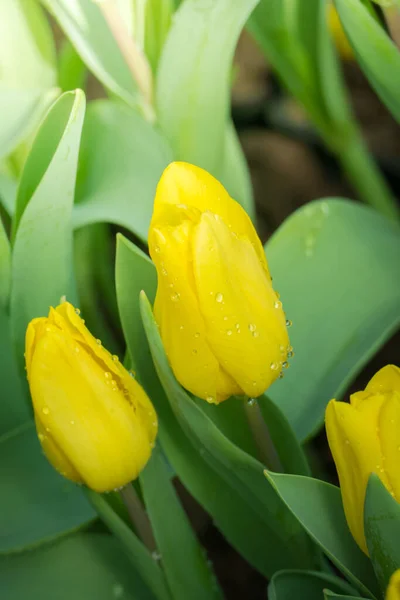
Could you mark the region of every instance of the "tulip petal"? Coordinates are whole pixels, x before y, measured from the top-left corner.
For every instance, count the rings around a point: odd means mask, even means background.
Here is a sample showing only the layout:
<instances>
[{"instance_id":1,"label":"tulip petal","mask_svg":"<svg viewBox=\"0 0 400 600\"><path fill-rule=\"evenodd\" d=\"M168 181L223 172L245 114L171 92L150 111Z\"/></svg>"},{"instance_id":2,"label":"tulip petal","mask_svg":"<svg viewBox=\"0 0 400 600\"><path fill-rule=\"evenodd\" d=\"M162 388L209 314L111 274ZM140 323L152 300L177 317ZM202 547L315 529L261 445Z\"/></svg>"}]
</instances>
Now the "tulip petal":
<instances>
[{"instance_id":1,"label":"tulip petal","mask_svg":"<svg viewBox=\"0 0 400 600\"><path fill-rule=\"evenodd\" d=\"M384 403L384 398L371 397L364 400L364 410L360 411L353 406L342 402L330 401L326 410L326 428L329 445L335 462L339 478L344 508L350 531L361 549L368 554L364 532L363 509L367 484L370 475L373 471L379 476L385 485L387 485L387 478L383 470L383 466L380 442L376 426L377 422L376 418L371 418L371 414L378 413Z\"/></svg>"},{"instance_id":2,"label":"tulip petal","mask_svg":"<svg viewBox=\"0 0 400 600\"><path fill-rule=\"evenodd\" d=\"M48 460L55 469L62 475L68 479L76 483L83 483L82 478L70 461L57 445L42 423L38 415L35 415L35 421L38 437L42 448Z\"/></svg>"},{"instance_id":3,"label":"tulip petal","mask_svg":"<svg viewBox=\"0 0 400 600\"><path fill-rule=\"evenodd\" d=\"M202 215L200 222L195 228L193 238L193 270L199 306L205 322L207 339L212 350L224 369L248 396L259 396L278 377L282 364L286 359L289 342L282 307L272 287L271 280L261 265L254 247L247 238L242 238L233 233L219 216L205 211Z\"/></svg>"},{"instance_id":4,"label":"tulip petal","mask_svg":"<svg viewBox=\"0 0 400 600\"><path fill-rule=\"evenodd\" d=\"M182 162L173 162L165 170L158 184L155 198L153 215L150 230L154 227L165 224L165 216L164 205L183 205L196 208L201 212L209 211L222 217L227 225L238 235L249 239L254 248L264 268L268 271L267 261L260 241L249 217L239 203L232 199L220 182L219 182L205 170L190 164Z\"/></svg>"},{"instance_id":5,"label":"tulip petal","mask_svg":"<svg viewBox=\"0 0 400 600\"><path fill-rule=\"evenodd\" d=\"M136 477L150 456L150 440L155 430L150 431L142 424L137 413L134 399L113 372L106 370L101 362L93 359L93 354L88 346L78 343L52 323L48 323L36 343L35 351L33 355L29 380L35 413L41 424L60 452L65 455L82 480L92 489L101 492L120 487ZM60 464L59 470L64 470L64 464ZM49 449L50 455L55 449Z\"/></svg>"},{"instance_id":6,"label":"tulip petal","mask_svg":"<svg viewBox=\"0 0 400 600\"><path fill-rule=\"evenodd\" d=\"M193 226L188 220L179 225L161 230L153 229L154 242L157 250L152 253L158 275L158 287L154 309L155 317L159 326L165 349L170 363L176 377L184 387L203 399L215 399L220 368L218 363L210 348L205 335L205 327L194 290L193 277L190 267L190 252L189 239Z\"/></svg>"},{"instance_id":7,"label":"tulip petal","mask_svg":"<svg viewBox=\"0 0 400 600\"><path fill-rule=\"evenodd\" d=\"M30 371L32 359L36 344L38 332L44 327L47 322L47 318L38 318L31 320L27 328L25 339L25 362L27 373L28 379Z\"/></svg>"},{"instance_id":8,"label":"tulip petal","mask_svg":"<svg viewBox=\"0 0 400 600\"><path fill-rule=\"evenodd\" d=\"M379 422L380 436L385 472L388 478L388 490L400 503L400 393L394 392L385 394L385 400L380 413Z\"/></svg>"},{"instance_id":9,"label":"tulip petal","mask_svg":"<svg viewBox=\"0 0 400 600\"><path fill-rule=\"evenodd\" d=\"M396 391L400 394L400 370L398 366L392 365L387 365L378 371L370 381L366 387L366 391L371 392L387 392Z\"/></svg>"},{"instance_id":10,"label":"tulip petal","mask_svg":"<svg viewBox=\"0 0 400 600\"><path fill-rule=\"evenodd\" d=\"M386 600L400 600L400 569L399 569L395 571L395 572L391 577L387 590L386 595Z\"/></svg>"}]
</instances>

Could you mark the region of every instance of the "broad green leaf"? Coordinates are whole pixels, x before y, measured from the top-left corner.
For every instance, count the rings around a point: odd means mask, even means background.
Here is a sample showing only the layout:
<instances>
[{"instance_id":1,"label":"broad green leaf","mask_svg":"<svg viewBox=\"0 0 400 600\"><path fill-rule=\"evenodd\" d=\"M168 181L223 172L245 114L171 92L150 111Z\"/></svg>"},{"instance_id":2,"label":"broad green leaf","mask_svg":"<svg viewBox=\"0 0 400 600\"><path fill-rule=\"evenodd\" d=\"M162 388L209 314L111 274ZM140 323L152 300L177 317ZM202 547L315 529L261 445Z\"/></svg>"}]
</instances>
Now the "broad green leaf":
<instances>
[{"instance_id":1,"label":"broad green leaf","mask_svg":"<svg viewBox=\"0 0 400 600\"><path fill-rule=\"evenodd\" d=\"M5 309L8 303L10 284L11 262L10 243L2 222L1 217L0 218L0 310Z\"/></svg>"},{"instance_id":2,"label":"broad green leaf","mask_svg":"<svg viewBox=\"0 0 400 600\"><path fill-rule=\"evenodd\" d=\"M382 589L386 589L391 576L400 566L400 505L387 490L377 475L371 474L366 493L364 513L365 533L369 554Z\"/></svg>"},{"instance_id":3,"label":"broad green leaf","mask_svg":"<svg viewBox=\"0 0 400 600\"><path fill-rule=\"evenodd\" d=\"M171 151L167 143L158 132L135 111L118 103L102 100L89 104L82 137L82 148L80 158L80 168L77 185L77 203L74 209L74 227L96 222L111 222L128 229L145 241L151 217L155 192L158 181L165 167L173 160Z\"/></svg>"},{"instance_id":4,"label":"broad green leaf","mask_svg":"<svg viewBox=\"0 0 400 600\"><path fill-rule=\"evenodd\" d=\"M335 5L337 9L347 37L352 45L360 65L374 89L398 121L400 120L400 108L398 100L400 89L399 77L400 71L400 54L398 49L387 34L381 25L362 2L358 0L335 0Z\"/></svg>"},{"instance_id":5,"label":"broad green leaf","mask_svg":"<svg viewBox=\"0 0 400 600\"><path fill-rule=\"evenodd\" d=\"M286 473L309 476L311 473L305 454L288 421L278 406L270 400L265 393L258 401L258 405L267 427L283 468Z\"/></svg>"},{"instance_id":6,"label":"broad green leaf","mask_svg":"<svg viewBox=\"0 0 400 600\"><path fill-rule=\"evenodd\" d=\"M140 101L138 87L115 39L100 9L99 4L90 0L41 0L44 5L56 19L87 66L102 83L115 94L130 105L137 105Z\"/></svg>"},{"instance_id":7,"label":"broad green leaf","mask_svg":"<svg viewBox=\"0 0 400 600\"><path fill-rule=\"evenodd\" d=\"M67 295L69 299L74 300L74 287L72 281L72 242L71 217L80 139L85 109L85 98L82 91L65 93L52 107L37 136L26 164L19 189L15 221L17 225L12 262L12 278L11 311L13 334L16 345L18 358L22 360L25 332L28 323L32 318L46 315L50 305L58 304L62 295Z\"/></svg>"},{"instance_id":8,"label":"broad green leaf","mask_svg":"<svg viewBox=\"0 0 400 600\"><path fill-rule=\"evenodd\" d=\"M52 88L56 83L56 59L54 43L50 26L38 3L24 0L0 0L0 81L7 84L11 87L19 87L28 89Z\"/></svg>"},{"instance_id":9,"label":"broad green leaf","mask_svg":"<svg viewBox=\"0 0 400 600\"><path fill-rule=\"evenodd\" d=\"M149 550L127 524L107 501L103 495L86 488L85 492L88 498L98 513L101 518L111 531L123 545L125 551L134 567L157 599L158 600L172 600L167 585L165 578L164 573L153 557Z\"/></svg>"},{"instance_id":10,"label":"broad green leaf","mask_svg":"<svg viewBox=\"0 0 400 600\"><path fill-rule=\"evenodd\" d=\"M325 589L324 592L324 599L327 600L334 600L338 599L347 600L360 600L360 596L356 596L344 595L338 594L327 589Z\"/></svg>"},{"instance_id":11,"label":"broad green leaf","mask_svg":"<svg viewBox=\"0 0 400 600\"><path fill-rule=\"evenodd\" d=\"M246 159L233 123L229 120L225 135L223 162L219 175L219 179L229 192L234 199L240 202L253 221L255 220L255 210L251 179L249 170Z\"/></svg>"},{"instance_id":12,"label":"broad green leaf","mask_svg":"<svg viewBox=\"0 0 400 600\"><path fill-rule=\"evenodd\" d=\"M222 595L214 575L207 562L204 552L195 536L188 519L179 501L170 478L169 470L159 449L156 446L152 453L151 459L141 475L140 480L146 506L152 526L166 576L174 600L204 600L221 599Z\"/></svg>"},{"instance_id":13,"label":"broad green leaf","mask_svg":"<svg viewBox=\"0 0 400 600\"><path fill-rule=\"evenodd\" d=\"M14 175L10 171L7 164L0 165L0 202L6 212L10 217L14 214L15 208L16 199L17 191L17 182Z\"/></svg>"},{"instance_id":14,"label":"broad green leaf","mask_svg":"<svg viewBox=\"0 0 400 600\"><path fill-rule=\"evenodd\" d=\"M393 332L399 323L400 281L398 274L398 257L400 253L400 228L371 209L345 200L330 199L311 203L290 216L266 244L266 254L274 280L274 288L279 291L287 317L293 322L289 335L295 354L284 377L271 387L268 394L284 413L299 438L303 440L313 434L322 424L326 404L331 398L340 396L363 366Z\"/></svg>"},{"instance_id":15,"label":"broad green leaf","mask_svg":"<svg viewBox=\"0 0 400 600\"><path fill-rule=\"evenodd\" d=\"M0 390L0 436L21 425L32 418L32 413L29 409L30 401L27 392L27 385L23 382L22 377L17 367L11 336L10 318L3 307L0 307L0 379L1 383Z\"/></svg>"},{"instance_id":16,"label":"broad green leaf","mask_svg":"<svg viewBox=\"0 0 400 600\"><path fill-rule=\"evenodd\" d=\"M311 564L313 559L307 539L289 512L285 511L271 484L263 485L267 480L262 477L263 469L262 464L233 444L198 407L191 399L176 380L169 365L151 309L145 294L141 293L141 312L146 333L157 372L172 408L179 422L197 450L209 464L254 510L264 522L264 526L268 529L268 542L273 549L276 563L282 561L304 567Z\"/></svg>"},{"instance_id":17,"label":"broad green leaf","mask_svg":"<svg viewBox=\"0 0 400 600\"><path fill-rule=\"evenodd\" d=\"M33 133L49 104L54 99L57 92L53 89L56 84L56 69L55 50L51 30L42 10L37 2L22 0L0 0L0 113L3 117L0 126L0 159L13 151L20 142Z\"/></svg>"},{"instance_id":18,"label":"broad green leaf","mask_svg":"<svg viewBox=\"0 0 400 600\"><path fill-rule=\"evenodd\" d=\"M174 414L156 375L149 350L139 311L139 293L142 288L154 299L157 285L155 268L148 257L125 238L119 235L117 243L116 276L117 295L122 324L129 351L138 377L154 403L159 419L159 438L170 463L189 491L209 513L224 536L246 559L252 565L268 578L286 562L287 556L279 557L274 546L268 542L269 529L265 525L264 521L246 501L224 480L212 469L193 445L190 437L183 431ZM242 420L237 423L238 430L245 421L242 413ZM241 435L239 430L234 436L235 440Z\"/></svg>"},{"instance_id":19,"label":"broad green leaf","mask_svg":"<svg viewBox=\"0 0 400 600\"><path fill-rule=\"evenodd\" d=\"M338 592L349 593L353 593L354 589L342 579L328 574L315 571L297 571L283 570L274 575L268 587L268 596L269 600L293 600L297 598L300 600L321 600L324 589L329 588Z\"/></svg>"},{"instance_id":20,"label":"broad green leaf","mask_svg":"<svg viewBox=\"0 0 400 600\"><path fill-rule=\"evenodd\" d=\"M55 544L49 544L32 551L1 557L0 562L0 595L8 600L20 600L26 597L35 600L155 600L155 598L145 586L130 563L118 541L108 534L80 533L63 538Z\"/></svg>"},{"instance_id":21,"label":"broad green leaf","mask_svg":"<svg viewBox=\"0 0 400 600\"><path fill-rule=\"evenodd\" d=\"M69 40L65 39L60 50L59 58L58 81L60 87L62 91L67 91L79 88L84 89L87 76L87 70L85 65L81 58Z\"/></svg>"},{"instance_id":22,"label":"broad green leaf","mask_svg":"<svg viewBox=\"0 0 400 600\"><path fill-rule=\"evenodd\" d=\"M0 159L10 154L18 145L22 141L34 133L45 112L59 93L56 89L49 90L14 88L4 85L0 80L0 114L7 117L1 119L0 130Z\"/></svg>"},{"instance_id":23,"label":"broad green leaf","mask_svg":"<svg viewBox=\"0 0 400 600\"><path fill-rule=\"evenodd\" d=\"M379 598L379 587L372 571L370 562L358 547L351 535L346 522L339 488L319 480L295 475L288 475L278 474L265 471L266 476L289 509L311 537L352 584L362 591L366 596L373 598L375 593Z\"/></svg>"},{"instance_id":24,"label":"broad green leaf","mask_svg":"<svg viewBox=\"0 0 400 600\"><path fill-rule=\"evenodd\" d=\"M5 553L19 551L25 548L37 545L76 529L94 518L95 514L79 487L69 482L56 472L50 465L42 453L33 423L29 423L0 438L0 466L2 486L0 521L0 553Z\"/></svg>"},{"instance_id":25,"label":"broad green leaf","mask_svg":"<svg viewBox=\"0 0 400 600\"><path fill-rule=\"evenodd\" d=\"M185 0L176 13L162 53L157 74L157 86L156 90L157 110L161 127L171 144L177 160L184 160L202 167L217 176L222 167L226 130L229 116L230 94L230 76L233 55L240 31L258 0L237 0L233 3L229 0Z\"/></svg>"},{"instance_id":26,"label":"broad green leaf","mask_svg":"<svg viewBox=\"0 0 400 600\"><path fill-rule=\"evenodd\" d=\"M169 29L172 21L174 10L174 4L173 0L145 0L144 29L144 47L146 55L152 67L154 73L157 73L158 64ZM137 3L144 0L132 0Z\"/></svg>"}]
</instances>

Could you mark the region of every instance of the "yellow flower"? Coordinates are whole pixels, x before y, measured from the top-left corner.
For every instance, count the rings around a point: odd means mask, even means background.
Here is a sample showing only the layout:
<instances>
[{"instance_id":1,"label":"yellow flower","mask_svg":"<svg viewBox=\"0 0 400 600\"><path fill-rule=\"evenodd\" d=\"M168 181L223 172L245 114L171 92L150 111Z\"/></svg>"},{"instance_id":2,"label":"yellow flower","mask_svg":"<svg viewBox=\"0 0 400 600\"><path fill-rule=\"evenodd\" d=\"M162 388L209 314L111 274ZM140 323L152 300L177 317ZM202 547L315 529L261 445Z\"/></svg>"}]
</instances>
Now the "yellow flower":
<instances>
[{"instance_id":1,"label":"yellow flower","mask_svg":"<svg viewBox=\"0 0 400 600\"><path fill-rule=\"evenodd\" d=\"M392 364L381 369L371 380L364 391L353 394L350 398L350 404L330 400L326 412L326 427L329 444L338 472L344 508L349 528L354 538L362 550L368 554L363 525L363 517L366 488L370 474L376 473L388 490L396 500L400 500L400 369Z\"/></svg>"},{"instance_id":2,"label":"yellow flower","mask_svg":"<svg viewBox=\"0 0 400 600\"><path fill-rule=\"evenodd\" d=\"M25 353L27 373L33 404L37 432L43 449L50 463L65 477L78 483L84 483L95 491L102 492L121 487L137 477L149 459L157 431L157 418L153 406L142 388L130 375L116 357L111 355L90 333L71 304L64 302L55 309L50 308L49 317L34 319L27 328Z\"/></svg>"},{"instance_id":3,"label":"yellow flower","mask_svg":"<svg viewBox=\"0 0 400 600\"><path fill-rule=\"evenodd\" d=\"M386 600L400 600L400 569L398 569L398 570L394 572L390 579L386 594Z\"/></svg>"},{"instance_id":4,"label":"yellow flower","mask_svg":"<svg viewBox=\"0 0 400 600\"><path fill-rule=\"evenodd\" d=\"M248 216L239 204L231 198L221 184L204 170L186 163L172 163L164 172L158 185L149 235L149 249L158 272L158 286L154 309L164 345L175 376L184 387L197 396L213 403L218 403L236 393L259 397L286 366L289 342L282 305L273 289L262 245Z\"/></svg>"},{"instance_id":5,"label":"yellow flower","mask_svg":"<svg viewBox=\"0 0 400 600\"><path fill-rule=\"evenodd\" d=\"M344 31L340 20L338 14L334 5L330 2L328 6L328 20L329 28L339 54L342 59L347 60L353 59L354 57L353 51Z\"/></svg>"}]
</instances>

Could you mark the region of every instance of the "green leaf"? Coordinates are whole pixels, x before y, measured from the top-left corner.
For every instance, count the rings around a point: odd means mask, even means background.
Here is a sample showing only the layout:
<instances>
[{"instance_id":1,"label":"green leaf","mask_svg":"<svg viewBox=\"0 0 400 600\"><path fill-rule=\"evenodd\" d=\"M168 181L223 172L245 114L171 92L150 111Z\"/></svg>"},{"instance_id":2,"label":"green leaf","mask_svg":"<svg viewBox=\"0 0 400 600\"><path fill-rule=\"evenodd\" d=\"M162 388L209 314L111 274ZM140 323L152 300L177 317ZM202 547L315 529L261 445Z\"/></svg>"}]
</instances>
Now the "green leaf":
<instances>
[{"instance_id":1,"label":"green leaf","mask_svg":"<svg viewBox=\"0 0 400 600\"><path fill-rule=\"evenodd\" d=\"M155 561L147 548L114 509L106 500L104 496L91 490L87 487L85 491L88 498L104 522L123 545L126 553L134 567L138 572L158 600L172 600L167 585L164 574L160 567Z\"/></svg>"},{"instance_id":2,"label":"green leaf","mask_svg":"<svg viewBox=\"0 0 400 600\"><path fill-rule=\"evenodd\" d=\"M194 534L189 521L178 499L170 478L169 470L161 453L157 447L153 450L151 459L141 475L140 480L147 511L150 518L158 548L161 554L164 569L174 600L202 600L221 599L222 595L214 575L206 560L204 552Z\"/></svg>"},{"instance_id":3,"label":"green leaf","mask_svg":"<svg viewBox=\"0 0 400 600\"><path fill-rule=\"evenodd\" d=\"M54 43L50 27L38 3L21 0L4 1L0 3L0 114L7 117L1 119L0 130L0 158L10 154L16 146L34 131L50 102L55 98L56 90L51 90L56 84L56 61Z\"/></svg>"},{"instance_id":4,"label":"green leaf","mask_svg":"<svg viewBox=\"0 0 400 600\"><path fill-rule=\"evenodd\" d=\"M79 88L84 88L86 83L87 75L86 67L82 60L69 40L65 39L61 47L59 57L58 82L62 91L67 91Z\"/></svg>"},{"instance_id":5,"label":"green leaf","mask_svg":"<svg viewBox=\"0 0 400 600\"><path fill-rule=\"evenodd\" d=\"M400 122L400 108L398 100L400 92L399 76L400 72L400 55L399 50L376 19L362 2L351 0L335 0L335 4L346 34L356 54L359 63L365 74L377 93L392 113L396 120Z\"/></svg>"},{"instance_id":6,"label":"green leaf","mask_svg":"<svg viewBox=\"0 0 400 600\"><path fill-rule=\"evenodd\" d=\"M14 214L17 191L17 182L14 176L10 171L7 164L0 165L0 202L7 214L10 217Z\"/></svg>"},{"instance_id":7,"label":"green leaf","mask_svg":"<svg viewBox=\"0 0 400 600\"><path fill-rule=\"evenodd\" d=\"M32 418L32 413L29 409L30 403L27 392L27 385L24 386L23 382L17 367L14 350L12 345L10 321L9 315L5 312L4 308L0 307L0 379L1 383L0 402L0 436L21 425Z\"/></svg>"},{"instance_id":8,"label":"green leaf","mask_svg":"<svg viewBox=\"0 0 400 600\"><path fill-rule=\"evenodd\" d=\"M91 223L104 221L117 224L128 229L145 241L152 213L155 192L158 181L164 169L173 159L169 146L159 133L135 111L115 102L100 100L89 104L82 136L82 148L80 158L80 168L77 185L77 203L74 210L74 226L79 227Z\"/></svg>"},{"instance_id":9,"label":"green leaf","mask_svg":"<svg viewBox=\"0 0 400 600\"><path fill-rule=\"evenodd\" d=\"M2 222L1 217L0 218L0 310L6 308L8 302L10 285L11 263L10 243Z\"/></svg>"},{"instance_id":10,"label":"green leaf","mask_svg":"<svg viewBox=\"0 0 400 600\"><path fill-rule=\"evenodd\" d=\"M285 472L288 473L307 476L311 475L310 469L303 449L297 439L294 432L286 418L278 406L274 403L264 394L258 401L258 405L270 433L274 445Z\"/></svg>"},{"instance_id":11,"label":"green leaf","mask_svg":"<svg viewBox=\"0 0 400 600\"><path fill-rule=\"evenodd\" d=\"M78 90L62 95L51 109L36 138L24 170L18 193L15 221L16 236L13 250L11 307L12 327L18 356L22 361L25 332L28 323L32 318L46 315L50 305L57 305L62 295L67 295L70 300L74 301L74 289L71 270L72 258L72 244L71 217L80 139L85 109L85 98L83 92Z\"/></svg>"},{"instance_id":12,"label":"green leaf","mask_svg":"<svg viewBox=\"0 0 400 600\"><path fill-rule=\"evenodd\" d=\"M0 553L20 551L24 548L37 545L76 529L94 518L95 514L78 487L65 479L52 468L42 453L33 423L28 423L0 439L0 465L2 485L0 520Z\"/></svg>"},{"instance_id":13,"label":"green leaf","mask_svg":"<svg viewBox=\"0 0 400 600\"><path fill-rule=\"evenodd\" d=\"M345 517L339 488L319 480L295 475L288 475L278 474L265 471L266 476L287 506L306 531L350 582L369 597L379 596L379 589L375 578L372 572L370 562L358 547L350 534Z\"/></svg>"},{"instance_id":14,"label":"green leaf","mask_svg":"<svg viewBox=\"0 0 400 600\"><path fill-rule=\"evenodd\" d=\"M87 66L104 85L120 98L131 105L138 104L140 100L137 85L114 37L98 5L91 0L42 0L42 2L55 18Z\"/></svg>"},{"instance_id":15,"label":"green leaf","mask_svg":"<svg viewBox=\"0 0 400 600\"><path fill-rule=\"evenodd\" d=\"M264 522L264 526L268 529L268 542L273 550L276 563L295 564L303 567L312 562L308 541L288 512L284 510L281 502L275 493L271 484L264 485L263 465L229 441L215 425L190 398L176 380L169 365L151 309L145 294L141 293L141 312L146 333L157 372L172 408L179 422L197 450L209 464L254 510Z\"/></svg>"},{"instance_id":16,"label":"green leaf","mask_svg":"<svg viewBox=\"0 0 400 600\"><path fill-rule=\"evenodd\" d=\"M222 167L226 130L229 116L230 96L230 78L233 55L239 35L246 20L256 4L258 0L237 0L233 3L229 0L185 0L176 13L162 53L158 70L156 94L158 114L161 127L172 145L177 160L184 160L200 166L217 175Z\"/></svg>"},{"instance_id":17,"label":"green leaf","mask_svg":"<svg viewBox=\"0 0 400 600\"><path fill-rule=\"evenodd\" d=\"M25 597L34 600L90 600L94 599L99 600L151 600L155 598L144 585L124 553L118 541L108 534L80 534L66 537L55 544L47 545L33 551L8 556L0 558L0 595L8 600L20 600Z\"/></svg>"},{"instance_id":18,"label":"green leaf","mask_svg":"<svg viewBox=\"0 0 400 600\"><path fill-rule=\"evenodd\" d=\"M120 234L117 239L116 280L118 302L123 330L138 378L145 387L155 406L159 420L159 438L170 462L188 490L209 513L224 536L246 559L252 565L268 578L284 564L288 564L286 556L278 556L273 545L269 543L269 529L253 507L238 494L236 490L214 471L192 444L192 440L181 428L155 373L139 311L139 293L142 288L154 299L157 283L155 268L148 257ZM240 430L241 424L245 423L243 411L241 419L237 421L238 432L233 439L243 442Z\"/></svg>"},{"instance_id":19,"label":"green leaf","mask_svg":"<svg viewBox=\"0 0 400 600\"><path fill-rule=\"evenodd\" d=\"M172 20L174 9L174 4L173 0L145 0L145 20L144 45L145 53L152 67L154 73L156 73L160 57Z\"/></svg>"},{"instance_id":20,"label":"green leaf","mask_svg":"<svg viewBox=\"0 0 400 600\"><path fill-rule=\"evenodd\" d=\"M295 571L286 570L278 572L274 575L268 587L268 596L269 600L292 600L296 598L307 600L321 600L324 589L328 587L338 592L353 593L355 590L342 579L328 574L315 571Z\"/></svg>"},{"instance_id":21,"label":"green leaf","mask_svg":"<svg viewBox=\"0 0 400 600\"><path fill-rule=\"evenodd\" d=\"M323 422L325 406L331 398L340 396L363 366L394 331L399 321L400 283L397 258L400 253L400 228L371 209L344 200L329 199L311 203L290 216L266 244L266 252L275 287L280 293L286 315L294 323L289 332L295 355L283 379L278 381L269 389L268 394L284 413L299 438L303 440L313 434Z\"/></svg>"},{"instance_id":22,"label":"green leaf","mask_svg":"<svg viewBox=\"0 0 400 600\"><path fill-rule=\"evenodd\" d=\"M337 599L348 600L360 600L360 596L354 596L337 594L328 590L324 590L324 599L327 600L333 600Z\"/></svg>"},{"instance_id":23,"label":"green leaf","mask_svg":"<svg viewBox=\"0 0 400 600\"><path fill-rule=\"evenodd\" d=\"M364 513L365 532L368 550L376 574L383 590L387 588L391 576L400 566L400 505L391 495L376 474L372 474L369 479L366 494Z\"/></svg>"}]
</instances>

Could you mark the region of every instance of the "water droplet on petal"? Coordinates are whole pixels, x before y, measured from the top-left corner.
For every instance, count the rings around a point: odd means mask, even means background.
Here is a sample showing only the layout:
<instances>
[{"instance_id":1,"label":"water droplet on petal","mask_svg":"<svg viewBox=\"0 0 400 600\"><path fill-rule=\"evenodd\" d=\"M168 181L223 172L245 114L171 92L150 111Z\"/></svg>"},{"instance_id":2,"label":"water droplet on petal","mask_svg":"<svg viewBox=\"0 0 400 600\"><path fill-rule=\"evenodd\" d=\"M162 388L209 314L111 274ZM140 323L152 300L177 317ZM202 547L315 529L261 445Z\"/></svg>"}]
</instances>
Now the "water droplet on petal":
<instances>
[{"instance_id":1,"label":"water droplet on petal","mask_svg":"<svg viewBox=\"0 0 400 600\"><path fill-rule=\"evenodd\" d=\"M71 425L74 425L75 423L74 419L73 421L72 419L70 422Z\"/></svg>"},{"instance_id":2,"label":"water droplet on petal","mask_svg":"<svg viewBox=\"0 0 400 600\"><path fill-rule=\"evenodd\" d=\"M75 353L79 353L80 351L80 349L77 345L74 350L75 350Z\"/></svg>"},{"instance_id":3,"label":"water droplet on petal","mask_svg":"<svg viewBox=\"0 0 400 600\"><path fill-rule=\"evenodd\" d=\"M45 435L41 433L39 433L38 436L40 442L43 442L45 438Z\"/></svg>"},{"instance_id":4,"label":"water droplet on petal","mask_svg":"<svg viewBox=\"0 0 400 600\"><path fill-rule=\"evenodd\" d=\"M286 361L285 360L282 364L282 368L285 369L287 369L289 367L289 363Z\"/></svg>"},{"instance_id":5,"label":"water droplet on petal","mask_svg":"<svg viewBox=\"0 0 400 600\"><path fill-rule=\"evenodd\" d=\"M228 336L231 336L232 334L232 330L228 329L226 332Z\"/></svg>"},{"instance_id":6,"label":"water droplet on petal","mask_svg":"<svg viewBox=\"0 0 400 600\"><path fill-rule=\"evenodd\" d=\"M286 321L286 327L291 327L292 325L292 321L288 319Z\"/></svg>"},{"instance_id":7,"label":"water droplet on petal","mask_svg":"<svg viewBox=\"0 0 400 600\"><path fill-rule=\"evenodd\" d=\"M172 294L171 295L171 300L174 302L178 302L180 297L180 294L176 292Z\"/></svg>"},{"instance_id":8,"label":"water droplet on petal","mask_svg":"<svg viewBox=\"0 0 400 600\"><path fill-rule=\"evenodd\" d=\"M249 398L247 402L248 406L254 406L256 403L256 399L254 398Z\"/></svg>"},{"instance_id":9,"label":"water droplet on petal","mask_svg":"<svg viewBox=\"0 0 400 600\"><path fill-rule=\"evenodd\" d=\"M151 555L154 561L160 561L162 557L160 553L157 551L153 551Z\"/></svg>"},{"instance_id":10,"label":"water droplet on petal","mask_svg":"<svg viewBox=\"0 0 400 600\"><path fill-rule=\"evenodd\" d=\"M193 349L192 352L195 356L198 352L198 350L197 349Z\"/></svg>"},{"instance_id":11,"label":"water droplet on petal","mask_svg":"<svg viewBox=\"0 0 400 600\"><path fill-rule=\"evenodd\" d=\"M275 309L280 309L282 306L282 302L279 300L277 300L274 304Z\"/></svg>"},{"instance_id":12,"label":"water droplet on petal","mask_svg":"<svg viewBox=\"0 0 400 600\"><path fill-rule=\"evenodd\" d=\"M160 251L160 247L159 246L155 246L154 250L155 250L156 253L159 253Z\"/></svg>"},{"instance_id":13,"label":"water droplet on petal","mask_svg":"<svg viewBox=\"0 0 400 600\"><path fill-rule=\"evenodd\" d=\"M256 329L256 325L252 323L251 322L248 326L248 328L250 332L254 332Z\"/></svg>"},{"instance_id":14,"label":"water droplet on petal","mask_svg":"<svg viewBox=\"0 0 400 600\"><path fill-rule=\"evenodd\" d=\"M280 365L276 362L272 362L270 365L270 369L273 370L278 370L279 366Z\"/></svg>"},{"instance_id":15,"label":"water droplet on petal","mask_svg":"<svg viewBox=\"0 0 400 600\"><path fill-rule=\"evenodd\" d=\"M211 404L214 404L215 402L215 398L213 396L209 395L207 396L206 397L206 401Z\"/></svg>"},{"instance_id":16,"label":"water droplet on petal","mask_svg":"<svg viewBox=\"0 0 400 600\"><path fill-rule=\"evenodd\" d=\"M128 372L130 376L130 377L135 378L135 374L136 375L134 371L130 370Z\"/></svg>"},{"instance_id":17,"label":"water droplet on petal","mask_svg":"<svg viewBox=\"0 0 400 600\"><path fill-rule=\"evenodd\" d=\"M161 272L163 276L167 276L168 274L167 270L164 268L162 268Z\"/></svg>"},{"instance_id":18,"label":"water droplet on petal","mask_svg":"<svg viewBox=\"0 0 400 600\"><path fill-rule=\"evenodd\" d=\"M179 329L182 330L184 329L184 326L182 325L180 325Z\"/></svg>"},{"instance_id":19,"label":"water droplet on petal","mask_svg":"<svg viewBox=\"0 0 400 600\"><path fill-rule=\"evenodd\" d=\"M258 331L254 331L253 330L252 335L254 338L258 338L260 334Z\"/></svg>"},{"instance_id":20,"label":"water droplet on petal","mask_svg":"<svg viewBox=\"0 0 400 600\"><path fill-rule=\"evenodd\" d=\"M75 308L75 312L78 316L79 314L80 316L81 312L79 308Z\"/></svg>"},{"instance_id":21,"label":"water droplet on petal","mask_svg":"<svg viewBox=\"0 0 400 600\"><path fill-rule=\"evenodd\" d=\"M102 343L100 339L96 339L96 344L100 346L101 346Z\"/></svg>"},{"instance_id":22,"label":"water droplet on petal","mask_svg":"<svg viewBox=\"0 0 400 600\"><path fill-rule=\"evenodd\" d=\"M220 292L216 294L215 298L216 302L221 303L222 303L224 298L222 292L221 294Z\"/></svg>"},{"instance_id":23,"label":"water droplet on petal","mask_svg":"<svg viewBox=\"0 0 400 600\"><path fill-rule=\"evenodd\" d=\"M199 338L200 337L200 333L198 332L195 333L195 338Z\"/></svg>"},{"instance_id":24,"label":"water droplet on petal","mask_svg":"<svg viewBox=\"0 0 400 600\"><path fill-rule=\"evenodd\" d=\"M119 359L117 355L112 355L112 359L114 362L118 362L119 360Z\"/></svg>"},{"instance_id":25,"label":"water droplet on petal","mask_svg":"<svg viewBox=\"0 0 400 600\"><path fill-rule=\"evenodd\" d=\"M282 370L279 374L279 379L282 379L284 376L284 374Z\"/></svg>"},{"instance_id":26,"label":"water droplet on petal","mask_svg":"<svg viewBox=\"0 0 400 600\"><path fill-rule=\"evenodd\" d=\"M104 371L104 375L106 379L112 378L111 377L111 373L106 371L105 373Z\"/></svg>"},{"instance_id":27,"label":"water droplet on petal","mask_svg":"<svg viewBox=\"0 0 400 600\"><path fill-rule=\"evenodd\" d=\"M45 407L42 408L42 412L44 415L48 415L50 412L49 408L45 406Z\"/></svg>"}]
</instances>

